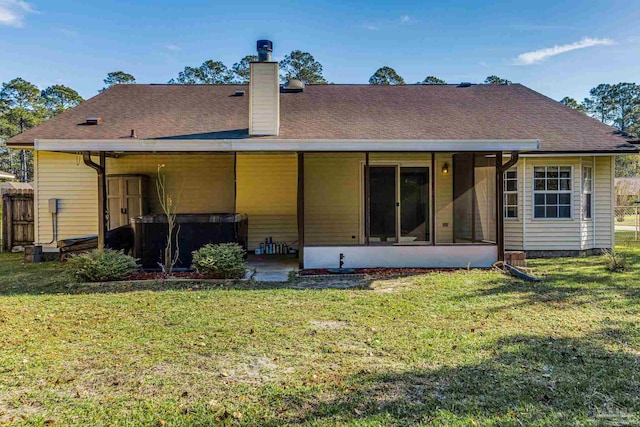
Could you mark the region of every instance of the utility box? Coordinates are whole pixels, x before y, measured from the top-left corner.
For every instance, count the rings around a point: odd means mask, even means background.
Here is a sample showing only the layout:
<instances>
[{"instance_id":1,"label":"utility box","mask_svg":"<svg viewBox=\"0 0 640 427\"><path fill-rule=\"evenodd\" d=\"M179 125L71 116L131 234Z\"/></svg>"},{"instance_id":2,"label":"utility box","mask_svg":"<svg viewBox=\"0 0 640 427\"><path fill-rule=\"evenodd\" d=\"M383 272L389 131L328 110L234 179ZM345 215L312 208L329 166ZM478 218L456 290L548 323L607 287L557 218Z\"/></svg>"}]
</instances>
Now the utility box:
<instances>
[{"instance_id":1,"label":"utility box","mask_svg":"<svg viewBox=\"0 0 640 427\"><path fill-rule=\"evenodd\" d=\"M48 200L49 209L49 213L53 214L57 214L58 212L58 199L52 198Z\"/></svg>"}]
</instances>

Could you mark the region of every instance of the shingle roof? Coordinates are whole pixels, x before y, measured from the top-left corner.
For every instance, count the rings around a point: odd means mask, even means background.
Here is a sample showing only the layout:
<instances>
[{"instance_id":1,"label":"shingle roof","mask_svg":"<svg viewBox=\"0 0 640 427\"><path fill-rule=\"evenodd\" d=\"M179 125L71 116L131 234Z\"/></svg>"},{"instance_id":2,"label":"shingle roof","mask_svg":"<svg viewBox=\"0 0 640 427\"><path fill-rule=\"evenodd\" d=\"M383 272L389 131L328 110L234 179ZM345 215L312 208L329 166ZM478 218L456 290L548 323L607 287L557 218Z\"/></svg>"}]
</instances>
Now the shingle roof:
<instances>
[{"instance_id":1,"label":"shingle roof","mask_svg":"<svg viewBox=\"0 0 640 427\"><path fill-rule=\"evenodd\" d=\"M636 147L627 143L627 138L617 135L615 129L518 84L508 85L473 85L469 87L450 85L415 85L393 86L355 85L308 85L304 93L281 93L280 139L413 139L417 140L540 139L542 152L589 152L634 151ZM9 144L30 144L36 139L108 139L129 138L133 128L138 138L212 139L247 138L249 96L234 96L235 90L249 90L247 85L117 85L53 119L8 140ZM103 123L93 126L83 124L88 117L102 117Z\"/></svg>"}]
</instances>

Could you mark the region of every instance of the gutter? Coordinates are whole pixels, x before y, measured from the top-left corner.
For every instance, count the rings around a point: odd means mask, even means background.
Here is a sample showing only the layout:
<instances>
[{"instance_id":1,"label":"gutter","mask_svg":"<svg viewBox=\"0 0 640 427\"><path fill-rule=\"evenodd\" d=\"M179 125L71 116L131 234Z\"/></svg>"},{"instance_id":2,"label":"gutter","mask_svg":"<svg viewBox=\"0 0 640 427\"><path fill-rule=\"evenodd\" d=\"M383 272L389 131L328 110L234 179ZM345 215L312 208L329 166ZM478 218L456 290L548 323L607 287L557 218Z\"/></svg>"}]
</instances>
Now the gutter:
<instances>
[{"instance_id":1,"label":"gutter","mask_svg":"<svg viewBox=\"0 0 640 427\"><path fill-rule=\"evenodd\" d=\"M266 152L360 152L364 151L379 152L397 151L414 152L427 151L446 152L457 151L461 152L496 151L535 151L540 149L540 141L535 139L501 140L420 140L348 139L307 139L303 140L287 139L263 139L259 138L243 139L218 139L214 140L192 139L135 139L124 138L120 139L89 140L75 139L36 139L34 145L35 150L54 151L88 151L152 152L156 151L177 152Z\"/></svg>"}]
</instances>

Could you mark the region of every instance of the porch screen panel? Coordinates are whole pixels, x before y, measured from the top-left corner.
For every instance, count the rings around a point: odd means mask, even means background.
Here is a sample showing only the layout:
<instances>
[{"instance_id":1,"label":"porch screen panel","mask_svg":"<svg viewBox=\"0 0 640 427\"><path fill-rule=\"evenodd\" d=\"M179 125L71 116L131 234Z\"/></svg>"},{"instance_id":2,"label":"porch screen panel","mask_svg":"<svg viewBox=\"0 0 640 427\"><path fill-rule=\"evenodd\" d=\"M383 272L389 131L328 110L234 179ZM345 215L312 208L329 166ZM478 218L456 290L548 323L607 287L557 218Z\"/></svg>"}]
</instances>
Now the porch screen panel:
<instances>
[{"instance_id":1,"label":"porch screen panel","mask_svg":"<svg viewBox=\"0 0 640 427\"><path fill-rule=\"evenodd\" d=\"M370 167L370 184L371 188L370 197L370 241L372 244L379 243L392 243L396 241L396 168L385 166Z\"/></svg>"},{"instance_id":2,"label":"porch screen panel","mask_svg":"<svg viewBox=\"0 0 640 427\"><path fill-rule=\"evenodd\" d=\"M453 208L454 226L453 243L494 243L496 239L496 212L495 194L496 190L495 171L495 156L475 153L455 153L453 157Z\"/></svg>"},{"instance_id":3,"label":"porch screen panel","mask_svg":"<svg viewBox=\"0 0 640 427\"><path fill-rule=\"evenodd\" d=\"M459 153L453 155L453 191L454 229L453 242L458 243L469 243L473 241L475 208L474 197L474 182L473 153Z\"/></svg>"},{"instance_id":4,"label":"porch screen panel","mask_svg":"<svg viewBox=\"0 0 640 427\"><path fill-rule=\"evenodd\" d=\"M495 157L488 157L484 155L475 155L474 168L475 219L474 236L474 242L486 243L491 242L496 242L496 188Z\"/></svg>"},{"instance_id":5,"label":"porch screen panel","mask_svg":"<svg viewBox=\"0 0 640 427\"><path fill-rule=\"evenodd\" d=\"M400 170L400 220L401 242L422 242L430 240L429 221L429 169L426 167L401 167Z\"/></svg>"}]
</instances>

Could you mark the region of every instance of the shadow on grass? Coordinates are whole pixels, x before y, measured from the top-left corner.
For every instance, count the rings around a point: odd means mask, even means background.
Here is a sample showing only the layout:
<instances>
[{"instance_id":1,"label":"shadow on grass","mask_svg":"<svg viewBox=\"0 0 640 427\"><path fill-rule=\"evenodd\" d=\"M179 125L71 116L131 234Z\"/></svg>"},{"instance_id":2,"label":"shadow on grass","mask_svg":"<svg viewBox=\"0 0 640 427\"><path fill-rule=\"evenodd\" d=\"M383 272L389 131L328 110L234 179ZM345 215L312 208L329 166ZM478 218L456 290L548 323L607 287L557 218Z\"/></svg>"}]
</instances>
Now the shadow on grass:
<instances>
[{"instance_id":1,"label":"shadow on grass","mask_svg":"<svg viewBox=\"0 0 640 427\"><path fill-rule=\"evenodd\" d=\"M459 366L446 366L433 370L426 369L417 371L373 373L364 371L346 380L344 385L324 394L330 398L315 396L288 396L289 403L301 407L299 415L286 420L274 419L265 424L274 426L282 423L335 424L360 422L365 425L408 425L437 423L437 425L593 425L638 425L640 409L640 359L628 342L638 343L640 333L636 324L615 325L583 338L557 338L533 335L515 335L504 338L486 349L492 356L475 363Z\"/></svg>"},{"instance_id":2,"label":"shadow on grass","mask_svg":"<svg viewBox=\"0 0 640 427\"><path fill-rule=\"evenodd\" d=\"M543 279L537 283L518 280L504 281L486 287L466 296L468 299L490 296L496 296L509 294L520 297L518 303L493 308L493 311L537 304L569 305L578 306L603 302L612 302L628 304L638 304L640 300L640 282L637 277L637 268L640 264L640 255L637 250L631 250L625 251L623 247L619 252L624 255L627 265L627 270L619 272L612 272L607 269L607 259L603 256L594 256L575 258L536 259L531 261L529 265L533 267L536 275Z\"/></svg>"}]
</instances>

